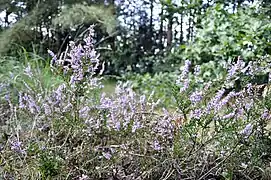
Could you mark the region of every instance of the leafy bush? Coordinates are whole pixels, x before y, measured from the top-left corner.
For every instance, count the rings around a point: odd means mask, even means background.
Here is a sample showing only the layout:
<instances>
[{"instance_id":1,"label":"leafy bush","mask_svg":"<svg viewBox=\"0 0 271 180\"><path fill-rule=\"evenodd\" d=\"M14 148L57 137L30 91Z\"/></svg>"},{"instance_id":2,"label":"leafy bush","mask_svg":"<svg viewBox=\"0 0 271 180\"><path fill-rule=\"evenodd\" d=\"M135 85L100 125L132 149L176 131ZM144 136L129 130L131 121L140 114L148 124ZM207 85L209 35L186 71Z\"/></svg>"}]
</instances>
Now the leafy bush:
<instances>
[{"instance_id":1,"label":"leafy bush","mask_svg":"<svg viewBox=\"0 0 271 180\"><path fill-rule=\"evenodd\" d=\"M143 75L137 74L132 74L134 73L124 75L121 79L121 81L123 81L129 84L134 91L140 94L152 94L152 98L157 101L159 100L161 105L172 108L176 107L176 103L174 98L172 95L172 87L174 86L177 79L177 73L157 73L153 75L148 74L148 73Z\"/></svg>"},{"instance_id":2,"label":"leafy bush","mask_svg":"<svg viewBox=\"0 0 271 180\"><path fill-rule=\"evenodd\" d=\"M30 89L26 88L19 96L19 104L14 104L7 98L8 106L11 112L8 120L2 128L3 136L0 142L0 170L3 179L125 179L231 179L268 179L270 175L270 130L266 129L270 118L271 99L270 84L258 85L248 83L250 77L270 70L270 64L260 63L247 65L240 59L226 69L227 75L221 77L219 81L210 82L198 81L200 72L198 68L191 69L191 61L186 61L175 83L172 83L172 95L175 99L177 110L173 112L159 106L159 102L153 98L160 95L136 94L128 84L118 83L114 94L108 95L102 92L101 76L103 68L98 68L100 63L92 42L93 29L90 27L90 35L85 40L85 44L75 44L71 42L66 52L59 58L49 51L53 58L51 63L53 72L63 77L64 83L48 91L35 92L41 82L39 78L35 78L28 67L27 75L35 88ZM245 85L240 90L233 87L234 81L240 77ZM63 66L63 62L69 62L68 66Z\"/></svg>"},{"instance_id":3,"label":"leafy bush","mask_svg":"<svg viewBox=\"0 0 271 180\"><path fill-rule=\"evenodd\" d=\"M198 64L205 63L211 61L220 62L227 61L232 61L240 55L246 62L261 58L271 53L270 34L270 20L264 18L258 11L266 11L255 7L253 7L239 10L237 13L231 13L224 9L220 3L212 8L209 8L204 19L203 17L198 28L194 42L185 47L185 45L181 46L182 52L180 55L184 59L190 59L194 61Z\"/></svg>"}]
</instances>

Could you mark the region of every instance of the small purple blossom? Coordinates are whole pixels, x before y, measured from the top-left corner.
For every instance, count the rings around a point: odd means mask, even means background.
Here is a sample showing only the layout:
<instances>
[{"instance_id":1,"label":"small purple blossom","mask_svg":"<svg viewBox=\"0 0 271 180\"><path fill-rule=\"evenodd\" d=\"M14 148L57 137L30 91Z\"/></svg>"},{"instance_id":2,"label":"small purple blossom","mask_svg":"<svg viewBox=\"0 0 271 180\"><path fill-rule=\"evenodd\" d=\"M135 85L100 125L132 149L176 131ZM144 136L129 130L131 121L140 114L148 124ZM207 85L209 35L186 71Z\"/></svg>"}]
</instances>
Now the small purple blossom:
<instances>
[{"instance_id":1,"label":"small purple blossom","mask_svg":"<svg viewBox=\"0 0 271 180\"><path fill-rule=\"evenodd\" d=\"M248 111L252 108L254 104L254 100L252 98L250 101L245 103L245 109Z\"/></svg>"},{"instance_id":2,"label":"small purple blossom","mask_svg":"<svg viewBox=\"0 0 271 180\"><path fill-rule=\"evenodd\" d=\"M39 113L40 112L40 108L36 103L33 97L29 95L26 94L22 95L22 93L19 93L19 108L22 109L26 109L30 111L30 113L35 114L35 113Z\"/></svg>"},{"instance_id":3,"label":"small purple blossom","mask_svg":"<svg viewBox=\"0 0 271 180\"><path fill-rule=\"evenodd\" d=\"M232 91L233 92L231 92L216 105L218 106L215 106L215 108L216 112L217 112L231 100L229 99L231 99L237 95L236 93Z\"/></svg>"},{"instance_id":4,"label":"small purple blossom","mask_svg":"<svg viewBox=\"0 0 271 180\"><path fill-rule=\"evenodd\" d=\"M46 102L43 106L45 115L50 115L52 112L50 107Z\"/></svg>"},{"instance_id":5,"label":"small purple blossom","mask_svg":"<svg viewBox=\"0 0 271 180\"><path fill-rule=\"evenodd\" d=\"M222 98L225 91L225 89L223 89L219 90L216 94L215 97L213 97L207 105L206 112L208 112L208 113L214 108L218 105L218 103L221 99Z\"/></svg>"},{"instance_id":6,"label":"small purple blossom","mask_svg":"<svg viewBox=\"0 0 271 180\"><path fill-rule=\"evenodd\" d=\"M197 109L193 110L190 114L190 118L200 119L202 117L203 113L201 109Z\"/></svg>"},{"instance_id":7,"label":"small purple blossom","mask_svg":"<svg viewBox=\"0 0 271 180\"><path fill-rule=\"evenodd\" d=\"M88 113L90 110L91 109L87 106L84 107L79 110L79 117L82 118L87 118Z\"/></svg>"},{"instance_id":8,"label":"small purple blossom","mask_svg":"<svg viewBox=\"0 0 271 180\"><path fill-rule=\"evenodd\" d=\"M191 65L191 61L187 60L186 59L184 69L182 75L183 73L183 78L185 76L189 73L189 69Z\"/></svg>"},{"instance_id":9,"label":"small purple blossom","mask_svg":"<svg viewBox=\"0 0 271 180\"><path fill-rule=\"evenodd\" d=\"M25 105L23 101L24 97L23 97L21 92L19 92L19 108L21 109L25 107Z\"/></svg>"},{"instance_id":10,"label":"small purple blossom","mask_svg":"<svg viewBox=\"0 0 271 180\"><path fill-rule=\"evenodd\" d=\"M230 119L234 117L235 116L235 112L231 112L233 113L230 113L226 115L223 116L223 119Z\"/></svg>"},{"instance_id":11,"label":"small purple blossom","mask_svg":"<svg viewBox=\"0 0 271 180\"><path fill-rule=\"evenodd\" d=\"M5 96L6 101L10 101L10 95L7 93Z\"/></svg>"},{"instance_id":12,"label":"small purple blossom","mask_svg":"<svg viewBox=\"0 0 271 180\"><path fill-rule=\"evenodd\" d=\"M55 54L50 50L48 50L48 54L52 57L51 63L50 61L51 66L55 64L57 60L57 58Z\"/></svg>"},{"instance_id":13,"label":"small purple blossom","mask_svg":"<svg viewBox=\"0 0 271 180\"><path fill-rule=\"evenodd\" d=\"M108 2L108 0L104 0L104 5L107 6L111 3Z\"/></svg>"},{"instance_id":14,"label":"small purple blossom","mask_svg":"<svg viewBox=\"0 0 271 180\"><path fill-rule=\"evenodd\" d=\"M107 159L108 160L110 160L112 156L109 152L102 152L103 157Z\"/></svg>"},{"instance_id":15,"label":"small purple blossom","mask_svg":"<svg viewBox=\"0 0 271 180\"><path fill-rule=\"evenodd\" d=\"M252 97L253 93L252 84L250 83L245 86L247 87L246 91L250 97L251 95Z\"/></svg>"},{"instance_id":16,"label":"small purple blossom","mask_svg":"<svg viewBox=\"0 0 271 180\"><path fill-rule=\"evenodd\" d=\"M146 102L146 97L147 96L143 95L141 96L140 97L140 103L143 104Z\"/></svg>"},{"instance_id":17,"label":"small purple blossom","mask_svg":"<svg viewBox=\"0 0 271 180\"><path fill-rule=\"evenodd\" d=\"M32 77L33 77L33 73L32 73L30 64L27 64L29 65L25 68L24 72L27 76Z\"/></svg>"},{"instance_id":18,"label":"small purple blossom","mask_svg":"<svg viewBox=\"0 0 271 180\"><path fill-rule=\"evenodd\" d=\"M187 60L185 62L184 68L179 78L177 79L176 84L180 86L180 85L183 86L180 90L180 92L182 92L186 90L187 90L187 89L189 85L188 75L189 73L189 69L191 65L191 61Z\"/></svg>"},{"instance_id":19,"label":"small purple blossom","mask_svg":"<svg viewBox=\"0 0 271 180\"><path fill-rule=\"evenodd\" d=\"M229 79L230 78L235 74L237 70L235 66L233 66L229 69L228 74Z\"/></svg>"},{"instance_id":20,"label":"small purple blossom","mask_svg":"<svg viewBox=\"0 0 271 180\"><path fill-rule=\"evenodd\" d=\"M115 124L115 129L118 131L120 131L121 127L121 125L120 121L116 121L116 123L114 120ZM114 119L113 115L114 117L113 113L111 117L113 118L111 119Z\"/></svg>"},{"instance_id":21,"label":"small purple blossom","mask_svg":"<svg viewBox=\"0 0 271 180\"><path fill-rule=\"evenodd\" d=\"M106 97L106 95L104 92L101 96L100 101L100 108L105 109L107 109L113 106L113 103L111 99Z\"/></svg>"},{"instance_id":22,"label":"small purple blossom","mask_svg":"<svg viewBox=\"0 0 271 180\"><path fill-rule=\"evenodd\" d=\"M161 150L161 148L160 143L156 140L155 140L152 145L152 148L157 151Z\"/></svg>"},{"instance_id":23,"label":"small purple blossom","mask_svg":"<svg viewBox=\"0 0 271 180\"><path fill-rule=\"evenodd\" d=\"M191 100L192 104L195 104L201 101L203 96L202 97L202 92L193 92L190 97L190 102Z\"/></svg>"},{"instance_id":24,"label":"small purple blossom","mask_svg":"<svg viewBox=\"0 0 271 180\"><path fill-rule=\"evenodd\" d=\"M269 112L266 108L261 116L262 119L269 119L270 117L270 116Z\"/></svg>"},{"instance_id":25,"label":"small purple blossom","mask_svg":"<svg viewBox=\"0 0 271 180\"><path fill-rule=\"evenodd\" d=\"M22 146L22 142L17 140L18 141L12 141L11 144L11 150L15 151L16 152L25 154L25 150L23 150Z\"/></svg>"},{"instance_id":26,"label":"small purple blossom","mask_svg":"<svg viewBox=\"0 0 271 180\"><path fill-rule=\"evenodd\" d=\"M138 129L141 127L140 122L134 122L132 128L132 133L133 133Z\"/></svg>"},{"instance_id":27,"label":"small purple blossom","mask_svg":"<svg viewBox=\"0 0 271 180\"><path fill-rule=\"evenodd\" d=\"M236 113L237 117L242 117L244 113L244 112L243 108L238 108Z\"/></svg>"},{"instance_id":28,"label":"small purple blossom","mask_svg":"<svg viewBox=\"0 0 271 180\"><path fill-rule=\"evenodd\" d=\"M183 83L183 85L180 89L180 93L185 92L189 87L189 83L190 83L188 79L185 79Z\"/></svg>"},{"instance_id":29,"label":"small purple blossom","mask_svg":"<svg viewBox=\"0 0 271 180\"><path fill-rule=\"evenodd\" d=\"M73 108L71 107L73 107L71 103L69 103L63 108L63 112L67 112Z\"/></svg>"},{"instance_id":30,"label":"small purple blossom","mask_svg":"<svg viewBox=\"0 0 271 180\"><path fill-rule=\"evenodd\" d=\"M250 123L246 125L245 128L239 133L247 137L248 136L251 134L253 129L253 125Z\"/></svg>"},{"instance_id":31,"label":"small purple blossom","mask_svg":"<svg viewBox=\"0 0 271 180\"><path fill-rule=\"evenodd\" d=\"M64 93L62 92L66 89L66 85L64 84L61 85L55 90L53 94L53 98L55 99L55 105L60 103L64 98Z\"/></svg>"}]
</instances>

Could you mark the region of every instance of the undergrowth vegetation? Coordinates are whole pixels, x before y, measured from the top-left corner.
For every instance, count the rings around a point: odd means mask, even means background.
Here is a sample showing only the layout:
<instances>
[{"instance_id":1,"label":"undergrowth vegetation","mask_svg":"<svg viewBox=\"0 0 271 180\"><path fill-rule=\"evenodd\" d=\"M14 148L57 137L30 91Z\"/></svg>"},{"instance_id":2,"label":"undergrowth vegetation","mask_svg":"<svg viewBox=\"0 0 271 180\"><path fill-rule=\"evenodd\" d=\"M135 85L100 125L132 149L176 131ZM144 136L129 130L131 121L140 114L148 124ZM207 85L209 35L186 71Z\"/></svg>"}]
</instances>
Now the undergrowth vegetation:
<instances>
[{"instance_id":1,"label":"undergrowth vegetation","mask_svg":"<svg viewBox=\"0 0 271 180\"><path fill-rule=\"evenodd\" d=\"M59 58L53 52L49 51L52 59L46 70L41 70L33 63L21 65L25 68L1 83L2 98L1 103L1 113L0 166L1 178L8 179L139 179L270 179L271 175L270 161L271 141L269 125L271 117L270 66L270 57L266 57L253 63L245 63L240 58L235 62L221 66L221 75L212 81L207 80L212 74L205 75L204 65L200 66L192 65L188 59L180 70L178 76L163 74L157 75L153 81L148 81L148 75L142 80L125 83L118 83L113 93L107 94L103 91L102 76L105 64L99 62L99 55L94 48L93 41L93 27L89 27L89 34L81 44L70 43L66 50ZM269 75L269 83L258 85L253 80L263 75ZM18 89L14 94L12 89Z\"/></svg>"}]
</instances>

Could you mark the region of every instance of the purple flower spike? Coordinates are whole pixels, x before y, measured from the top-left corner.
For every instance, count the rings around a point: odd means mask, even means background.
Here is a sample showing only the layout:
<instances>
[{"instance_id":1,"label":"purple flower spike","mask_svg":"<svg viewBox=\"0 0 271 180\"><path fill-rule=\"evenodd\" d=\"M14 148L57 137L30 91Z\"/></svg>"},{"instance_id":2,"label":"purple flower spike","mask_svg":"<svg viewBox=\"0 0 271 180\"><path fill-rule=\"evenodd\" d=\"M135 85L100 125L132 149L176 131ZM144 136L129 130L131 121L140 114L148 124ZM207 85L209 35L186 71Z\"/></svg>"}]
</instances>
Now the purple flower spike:
<instances>
[{"instance_id":1,"label":"purple flower spike","mask_svg":"<svg viewBox=\"0 0 271 180\"><path fill-rule=\"evenodd\" d=\"M14 152L25 154L26 153L25 150L22 149L22 142L17 140L16 141L12 141L11 144L11 150L16 151Z\"/></svg>"},{"instance_id":2,"label":"purple flower spike","mask_svg":"<svg viewBox=\"0 0 271 180\"><path fill-rule=\"evenodd\" d=\"M231 112L233 113L230 113L226 115L223 116L223 119L230 119L234 117L235 116L235 112Z\"/></svg>"},{"instance_id":3,"label":"purple flower spike","mask_svg":"<svg viewBox=\"0 0 271 180\"><path fill-rule=\"evenodd\" d=\"M153 143L152 148L157 151L161 150L161 148L160 144L156 139Z\"/></svg>"},{"instance_id":4,"label":"purple flower spike","mask_svg":"<svg viewBox=\"0 0 271 180\"><path fill-rule=\"evenodd\" d=\"M192 104L195 104L201 101L203 96L202 97L202 92L193 92L190 97L190 102L191 100Z\"/></svg>"},{"instance_id":5,"label":"purple flower spike","mask_svg":"<svg viewBox=\"0 0 271 180\"><path fill-rule=\"evenodd\" d=\"M253 125L250 123L246 125L246 127L239 133L247 137L251 134L253 129Z\"/></svg>"},{"instance_id":6,"label":"purple flower spike","mask_svg":"<svg viewBox=\"0 0 271 180\"><path fill-rule=\"evenodd\" d=\"M196 109L190 113L190 118L200 119L201 118L203 114L201 109Z\"/></svg>"}]
</instances>

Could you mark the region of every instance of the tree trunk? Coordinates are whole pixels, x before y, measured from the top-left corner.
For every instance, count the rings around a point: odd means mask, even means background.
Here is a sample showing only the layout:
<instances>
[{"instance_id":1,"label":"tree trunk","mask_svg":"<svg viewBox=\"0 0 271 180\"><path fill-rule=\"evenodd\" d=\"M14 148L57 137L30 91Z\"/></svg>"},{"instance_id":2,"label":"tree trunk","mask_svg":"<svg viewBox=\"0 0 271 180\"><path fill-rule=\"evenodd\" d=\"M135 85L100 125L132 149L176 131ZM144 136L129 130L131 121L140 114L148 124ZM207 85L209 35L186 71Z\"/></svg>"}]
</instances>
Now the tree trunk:
<instances>
[{"instance_id":1,"label":"tree trunk","mask_svg":"<svg viewBox=\"0 0 271 180\"><path fill-rule=\"evenodd\" d=\"M159 42L158 46L161 51L163 48L163 18L162 17L164 12L164 8L163 6L160 14L161 19L159 31Z\"/></svg>"},{"instance_id":2,"label":"tree trunk","mask_svg":"<svg viewBox=\"0 0 271 180\"><path fill-rule=\"evenodd\" d=\"M151 0L150 3L151 3L150 6L150 11L151 11L150 15L150 19L149 32L148 30L149 34L148 36L149 40L149 45L150 43L149 48L148 50L151 50L152 54L154 53L153 42L152 44L153 40L152 42L153 36L153 10L154 6L153 4L153 0Z\"/></svg>"},{"instance_id":3,"label":"tree trunk","mask_svg":"<svg viewBox=\"0 0 271 180\"><path fill-rule=\"evenodd\" d=\"M170 48L172 44L172 38L173 32L172 28L173 24L173 15L170 15L168 19L169 23L168 21L167 34L167 46L170 50Z\"/></svg>"},{"instance_id":4,"label":"tree trunk","mask_svg":"<svg viewBox=\"0 0 271 180\"><path fill-rule=\"evenodd\" d=\"M180 30L180 44L183 44L184 40L183 31L183 11L181 14Z\"/></svg>"}]
</instances>

